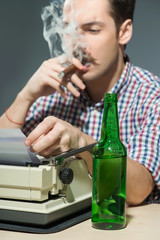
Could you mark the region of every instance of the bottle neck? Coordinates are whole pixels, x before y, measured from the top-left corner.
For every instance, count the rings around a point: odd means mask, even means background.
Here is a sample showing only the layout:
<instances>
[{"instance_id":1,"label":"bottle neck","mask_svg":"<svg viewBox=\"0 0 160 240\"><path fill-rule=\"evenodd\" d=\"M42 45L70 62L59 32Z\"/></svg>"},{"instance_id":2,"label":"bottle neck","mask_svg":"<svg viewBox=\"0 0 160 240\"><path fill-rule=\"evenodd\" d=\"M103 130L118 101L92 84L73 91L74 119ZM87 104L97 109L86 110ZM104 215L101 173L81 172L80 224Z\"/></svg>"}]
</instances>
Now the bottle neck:
<instances>
[{"instance_id":1,"label":"bottle neck","mask_svg":"<svg viewBox=\"0 0 160 240\"><path fill-rule=\"evenodd\" d=\"M119 139L119 128L118 115L117 98L117 94L106 94L105 97L104 108L102 124L101 136L101 140L108 139Z\"/></svg>"}]
</instances>

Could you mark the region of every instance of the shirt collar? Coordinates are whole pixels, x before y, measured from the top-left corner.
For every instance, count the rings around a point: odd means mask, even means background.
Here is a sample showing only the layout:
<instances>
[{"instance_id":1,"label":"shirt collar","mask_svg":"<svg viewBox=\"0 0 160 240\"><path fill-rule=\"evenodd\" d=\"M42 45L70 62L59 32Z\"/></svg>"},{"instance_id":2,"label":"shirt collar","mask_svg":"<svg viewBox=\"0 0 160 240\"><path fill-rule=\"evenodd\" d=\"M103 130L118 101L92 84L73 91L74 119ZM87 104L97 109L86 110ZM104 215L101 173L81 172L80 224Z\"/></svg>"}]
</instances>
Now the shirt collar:
<instances>
[{"instance_id":1,"label":"shirt collar","mask_svg":"<svg viewBox=\"0 0 160 240\"><path fill-rule=\"evenodd\" d=\"M84 105L82 106L88 107L95 108L99 109L97 108L102 108L104 104L104 100L103 98L100 102L96 103L90 100L90 99L86 91L84 91L86 90L82 91L79 100L80 98L80 102Z\"/></svg>"}]
</instances>

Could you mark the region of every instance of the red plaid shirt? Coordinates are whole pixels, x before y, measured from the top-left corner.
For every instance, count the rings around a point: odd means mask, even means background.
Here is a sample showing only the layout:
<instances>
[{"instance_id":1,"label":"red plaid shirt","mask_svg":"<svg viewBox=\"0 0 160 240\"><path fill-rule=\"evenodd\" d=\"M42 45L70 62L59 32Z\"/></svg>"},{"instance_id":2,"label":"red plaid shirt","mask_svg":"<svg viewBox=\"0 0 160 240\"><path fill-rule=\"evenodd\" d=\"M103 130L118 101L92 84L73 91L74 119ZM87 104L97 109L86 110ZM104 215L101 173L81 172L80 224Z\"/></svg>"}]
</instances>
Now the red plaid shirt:
<instances>
[{"instance_id":1,"label":"red plaid shirt","mask_svg":"<svg viewBox=\"0 0 160 240\"><path fill-rule=\"evenodd\" d=\"M125 68L120 78L110 92L118 94L118 105L119 117L120 137L127 149L128 157L143 164L151 172L156 184L156 189L149 198L148 201L153 201L160 202L160 79L149 72L138 67L135 67L127 58ZM85 91L82 92L79 98L74 97L71 93L66 90L67 98L65 101L58 92L49 96L39 98L32 106L29 111L23 130L27 136L36 126L39 123L46 117L52 115L68 122L75 126L96 140L100 139L104 101L102 98L101 102L95 104L90 100Z\"/></svg>"}]
</instances>

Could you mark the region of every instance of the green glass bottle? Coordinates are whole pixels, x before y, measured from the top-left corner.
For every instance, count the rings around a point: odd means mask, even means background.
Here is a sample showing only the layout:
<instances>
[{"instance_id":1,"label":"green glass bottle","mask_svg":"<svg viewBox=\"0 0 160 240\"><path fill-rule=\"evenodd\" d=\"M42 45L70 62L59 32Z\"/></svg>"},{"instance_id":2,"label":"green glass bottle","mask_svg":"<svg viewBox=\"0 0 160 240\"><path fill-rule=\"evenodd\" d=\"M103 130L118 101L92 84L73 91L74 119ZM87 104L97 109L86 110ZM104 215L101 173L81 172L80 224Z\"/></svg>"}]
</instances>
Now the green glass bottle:
<instances>
[{"instance_id":1,"label":"green glass bottle","mask_svg":"<svg viewBox=\"0 0 160 240\"><path fill-rule=\"evenodd\" d=\"M125 227L126 223L126 212L125 214L126 206L126 172L127 154L126 149L120 140L119 135L119 124L118 120L117 99L117 94L111 94L107 93L105 96L103 118L102 122L101 139L96 145L93 150L93 182L92 205L92 227L99 229L120 229Z\"/></svg>"}]
</instances>

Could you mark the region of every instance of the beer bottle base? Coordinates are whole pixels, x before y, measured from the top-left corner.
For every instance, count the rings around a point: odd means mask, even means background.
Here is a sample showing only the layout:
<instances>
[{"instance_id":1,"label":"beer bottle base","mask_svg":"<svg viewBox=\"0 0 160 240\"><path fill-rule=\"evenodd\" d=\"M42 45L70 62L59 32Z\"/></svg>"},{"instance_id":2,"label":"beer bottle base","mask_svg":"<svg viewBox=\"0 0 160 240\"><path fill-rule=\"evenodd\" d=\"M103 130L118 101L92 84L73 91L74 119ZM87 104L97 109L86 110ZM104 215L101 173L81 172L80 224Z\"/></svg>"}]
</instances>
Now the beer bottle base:
<instances>
[{"instance_id":1,"label":"beer bottle base","mask_svg":"<svg viewBox=\"0 0 160 240\"><path fill-rule=\"evenodd\" d=\"M124 224L109 222L101 222L93 223L92 221L92 227L96 229L103 230L119 230L125 228L125 224L123 223Z\"/></svg>"}]
</instances>

